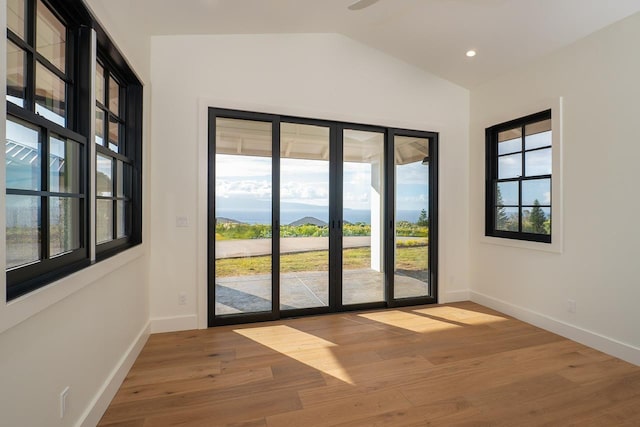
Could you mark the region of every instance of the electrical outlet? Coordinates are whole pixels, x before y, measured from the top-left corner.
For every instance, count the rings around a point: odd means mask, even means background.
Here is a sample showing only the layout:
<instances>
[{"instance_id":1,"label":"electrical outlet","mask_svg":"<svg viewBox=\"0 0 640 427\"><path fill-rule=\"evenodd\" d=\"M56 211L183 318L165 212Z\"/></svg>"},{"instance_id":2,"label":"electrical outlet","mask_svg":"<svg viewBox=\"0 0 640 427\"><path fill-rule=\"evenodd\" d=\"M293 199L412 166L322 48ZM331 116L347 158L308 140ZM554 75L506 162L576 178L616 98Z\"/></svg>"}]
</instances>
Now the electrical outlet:
<instances>
[{"instance_id":1,"label":"electrical outlet","mask_svg":"<svg viewBox=\"0 0 640 427\"><path fill-rule=\"evenodd\" d=\"M576 301L572 299L568 299L567 302L567 311L570 313L576 313Z\"/></svg>"},{"instance_id":2,"label":"electrical outlet","mask_svg":"<svg viewBox=\"0 0 640 427\"><path fill-rule=\"evenodd\" d=\"M59 398L60 408L60 418L64 418L66 412L67 406L67 402L70 391L70 387L68 385L60 394Z\"/></svg>"},{"instance_id":3,"label":"electrical outlet","mask_svg":"<svg viewBox=\"0 0 640 427\"><path fill-rule=\"evenodd\" d=\"M187 295L185 292L181 292L180 294L179 292L178 301L179 305L186 305L187 299Z\"/></svg>"},{"instance_id":4,"label":"electrical outlet","mask_svg":"<svg viewBox=\"0 0 640 427\"><path fill-rule=\"evenodd\" d=\"M177 216L176 219L176 227L180 228L184 228L189 227L189 221L188 217L184 216Z\"/></svg>"}]
</instances>

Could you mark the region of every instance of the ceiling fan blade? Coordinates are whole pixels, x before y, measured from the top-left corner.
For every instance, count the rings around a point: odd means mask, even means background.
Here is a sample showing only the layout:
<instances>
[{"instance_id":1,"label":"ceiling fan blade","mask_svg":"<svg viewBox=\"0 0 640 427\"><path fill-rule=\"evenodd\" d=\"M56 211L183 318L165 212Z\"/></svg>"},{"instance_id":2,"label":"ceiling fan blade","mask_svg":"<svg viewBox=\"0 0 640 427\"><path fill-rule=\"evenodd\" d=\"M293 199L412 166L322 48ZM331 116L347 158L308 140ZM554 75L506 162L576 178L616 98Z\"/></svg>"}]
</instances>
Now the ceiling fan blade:
<instances>
[{"instance_id":1,"label":"ceiling fan blade","mask_svg":"<svg viewBox=\"0 0 640 427\"><path fill-rule=\"evenodd\" d=\"M378 2L380 0L359 0L349 6L348 7L349 10L360 10L368 7Z\"/></svg>"}]
</instances>

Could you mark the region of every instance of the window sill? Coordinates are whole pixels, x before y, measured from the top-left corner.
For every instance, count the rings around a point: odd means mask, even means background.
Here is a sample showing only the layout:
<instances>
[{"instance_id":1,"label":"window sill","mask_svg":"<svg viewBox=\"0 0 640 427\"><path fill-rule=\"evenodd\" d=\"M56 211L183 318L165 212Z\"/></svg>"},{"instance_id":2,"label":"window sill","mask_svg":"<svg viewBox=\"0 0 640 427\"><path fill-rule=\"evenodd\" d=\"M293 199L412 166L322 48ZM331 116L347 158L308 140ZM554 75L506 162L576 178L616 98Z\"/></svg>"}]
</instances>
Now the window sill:
<instances>
[{"instance_id":1,"label":"window sill","mask_svg":"<svg viewBox=\"0 0 640 427\"><path fill-rule=\"evenodd\" d=\"M561 244L553 242L560 239L554 236L552 238L552 243L538 242L505 238L489 236L484 235L480 239L480 243L486 244L510 247L528 250L534 250L560 254L563 252Z\"/></svg>"},{"instance_id":2,"label":"window sill","mask_svg":"<svg viewBox=\"0 0 640 427\"><path fill-rule=\"evenodd\" d=\"M43 287L4 304L0 304L0 333L7 330L53 305L76 292L97 281L112 272L136 260L145 254L145 246L140 244L111 257L51 283ZM2 288L3 295L6 295L5 284Z\"/></svg>"}]
</instances>

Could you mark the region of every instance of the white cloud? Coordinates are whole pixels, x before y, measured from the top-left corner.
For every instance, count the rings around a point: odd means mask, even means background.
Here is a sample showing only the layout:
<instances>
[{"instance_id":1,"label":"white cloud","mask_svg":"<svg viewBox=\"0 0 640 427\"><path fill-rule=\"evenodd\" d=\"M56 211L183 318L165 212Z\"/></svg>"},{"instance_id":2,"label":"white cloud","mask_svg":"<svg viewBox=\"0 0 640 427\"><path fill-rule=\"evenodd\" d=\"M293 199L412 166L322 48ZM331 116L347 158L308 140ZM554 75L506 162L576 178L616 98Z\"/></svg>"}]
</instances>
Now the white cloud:
<instances>
[{"instance_id":1,"label":"white cloud","mask_svg":"<svg viewBox=\"0 0 640 427\"><path fill-rule=\"evenodd\" d=\"M406 165L396 166L396 185L406 185L413 184L426 186L428 182L428 167L419 162L415 162Z\"/></svg>"},{"instance_id":2,"label":"white cloud","mask_svg":"<svg viewBox=\"0 0 640 427\"><path fill-rule=\"evenodd\" d=\"M244 178L270 176L272 173L272 162L271 158L246 156L224 155L218 154L216 157L216 163L215 168L217 180L228 178Z\"/></svg>"},{"instance_id":3,"label":"white cloud","mask_svg":"<svg viewBox=\"0 0 640 427\"><path fill-rule=\"evenodd\" d=\"M222 179L218 179L216 186L216 197L226 198L237 197L248 198L246 197L263 198L267 198L271 197L271 182L266 180L245 180L233 181Z\"/></svg>"},{"instance_id":4,"label":"white cloud","mask_svg":"<svg viewBox=\"0 0 640 427\"><path fill-rule=\"evenodd\" d=\"M316 182L306 181L302 182L298 181L291 181L287 182L281 182L281 188L280 193L282 201L326 206L328 204L329 190L328 181L322 182Z\"/></svg>"}]
</instances>

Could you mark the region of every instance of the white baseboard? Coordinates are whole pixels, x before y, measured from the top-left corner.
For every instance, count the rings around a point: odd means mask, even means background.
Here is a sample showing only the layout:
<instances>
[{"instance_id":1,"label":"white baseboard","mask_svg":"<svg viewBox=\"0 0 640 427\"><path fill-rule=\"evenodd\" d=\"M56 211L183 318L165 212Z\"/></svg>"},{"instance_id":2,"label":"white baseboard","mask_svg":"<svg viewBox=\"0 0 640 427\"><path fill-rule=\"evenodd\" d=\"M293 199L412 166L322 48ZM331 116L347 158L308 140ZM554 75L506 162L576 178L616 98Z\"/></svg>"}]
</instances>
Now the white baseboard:
<instances>
[{"instance_id":1,"label":"white baseboard","mask_svg":"<svg viewBox=\"0 0 640 427\"><path fill-rule=\"evenodd\" d=\"M150 334L150 324L148 321L145 326L134 340L118 362L76 424L76 427L93 427L97 425L119 388L145 344Z\"/></svg>"},{"instance_id":2,"label":"white baseboard","mask_svg":"<svg viewBox=\"0 0 640 427\"><path fill-rule=\"evenodd\" d=\"M154 318L151 319L151 333L159 333L189 330L198 329L198 319L196 314L191 315L173 316L172 317Z\"/></svg>"},{"instance_id":3,"label":"white baseboard","mask_svg":"<svg viewBox=\"0 0 640 427\"><path fill-rule=\"evenodd\" d=\"M439 295L439 303L448 303L465 301L469 301L470 297L470 290L459 290L457 291L444 292Z\"/></svg>"},{"instance_id":4,"label":"white baseboard","mask_svg":"<svg viewBox=\"0 0 640 427\"><path fill-rule=\"evenodd\" d=\"M598 350L636 365L640 365L640 348L636 347L559 320L537 312L477 292L471 291L470 296L471 301L478 303L536 326Z\"/></svg>"}]
</instances>

